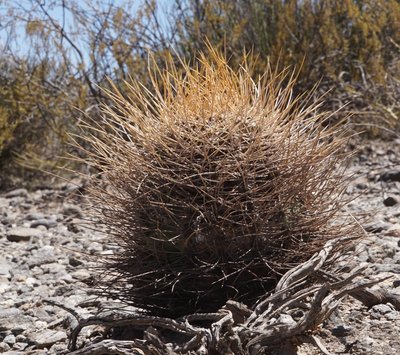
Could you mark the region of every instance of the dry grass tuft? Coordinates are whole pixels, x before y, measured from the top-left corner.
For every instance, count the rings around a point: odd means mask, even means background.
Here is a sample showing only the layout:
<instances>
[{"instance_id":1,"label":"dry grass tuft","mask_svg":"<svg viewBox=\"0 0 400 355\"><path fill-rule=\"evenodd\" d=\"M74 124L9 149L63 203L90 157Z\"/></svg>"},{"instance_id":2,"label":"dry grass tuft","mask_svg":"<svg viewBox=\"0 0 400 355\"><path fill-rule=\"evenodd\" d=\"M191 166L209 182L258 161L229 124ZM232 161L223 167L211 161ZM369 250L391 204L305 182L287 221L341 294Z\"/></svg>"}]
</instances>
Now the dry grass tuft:
<instances>
[{"instance_id":1,"label":"dry grass tuft","mask_svg":"<svg viewBox=\"0 0 400 355\"><path fill-rule=\"evenodd\" d=\"M346 140L336 129L324 127L329 114L318 113L318 104L301 105L291 94L296 77L270 70L260 80L252 81L250 69L244 65L237 73L231 70L222 56L211 49L207 56L201 54L194 69L183 63L181 71L170 61L163 72L154 64L152 93L136 82L129 83L129 93L125 96L115 88L107 93L114 104L103 108L104 123L87 125L85 136L93 149L89 156L89 162L100 170L107 189L102 188L95 180L92 186L92 197L99 222L109 228L109 239L122 247L123 252L109 258L104 266L112 280L104 283L107 294L160 315L178 316L196 311L216 311L230 298L252 305L258 297L274 287L282 274L293 266L306 260L330 239L346 235L354 228L348 224L331 223L344 204L340 194L344 185L342 155L338 154Z\"/></svg>"}]
</instances>

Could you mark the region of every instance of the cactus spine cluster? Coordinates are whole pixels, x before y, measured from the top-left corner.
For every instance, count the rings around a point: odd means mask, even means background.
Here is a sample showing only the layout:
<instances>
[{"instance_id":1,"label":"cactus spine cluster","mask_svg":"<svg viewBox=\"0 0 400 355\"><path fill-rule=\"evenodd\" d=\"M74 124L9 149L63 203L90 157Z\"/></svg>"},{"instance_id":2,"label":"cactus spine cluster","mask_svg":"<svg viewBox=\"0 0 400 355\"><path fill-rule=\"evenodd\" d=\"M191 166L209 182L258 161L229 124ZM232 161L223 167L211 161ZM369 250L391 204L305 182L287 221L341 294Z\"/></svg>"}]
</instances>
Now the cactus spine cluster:
<instances>
[{"instance_id":1,"label":"cactus spine cluster","mask_svg":"<svg viewBox=\"0 0 400 355\"><path fill-rule=\"evenodd\" d=\"M100 169L106 188L92 184L92 197L99 222L108 227L110 243L117 243L122 249L107 260L105 267L109 271L105 289L109 295L158 314L176 316L197 311L214 311L231 298L251 304L274 286L283 272L308 258L327 241L348 233L349 226L331 222L343 205L340 194L343 184L343 157L338 153L345 140L325 124L330 114L318 112L318 103L307 103L307 97L294 98L292 92L295 76L270 70L261 78L254 80L246 63L237 71L231 69L222 55L211 49L207 53L199 56L196 65L190 66L181 62L179 67L170 60L162 71L155 65L152 77L153 88L149 89L136 82L126 83L128 90L122 93L114 87L105 92L113 103L103 107L103 123L91 128L95 133L87 136L92 146L89 161Z\"/></svg>"}]
</instances>

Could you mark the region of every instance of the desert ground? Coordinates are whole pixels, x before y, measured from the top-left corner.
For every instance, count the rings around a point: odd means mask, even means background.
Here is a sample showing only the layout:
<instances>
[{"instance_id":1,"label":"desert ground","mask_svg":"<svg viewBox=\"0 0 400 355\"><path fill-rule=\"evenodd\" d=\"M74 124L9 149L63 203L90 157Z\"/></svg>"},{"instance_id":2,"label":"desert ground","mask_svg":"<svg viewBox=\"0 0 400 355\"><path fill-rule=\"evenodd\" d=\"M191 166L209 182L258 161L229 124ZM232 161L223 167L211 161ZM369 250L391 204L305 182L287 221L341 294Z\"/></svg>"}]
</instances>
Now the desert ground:
<instances>
[{"instance_id":1,"label":"desert ground","mask_svg":"<svg viewBox=\"0 0 400 355\"><path fill-rule=\"evenodd\" d=\"M69 312L44 300L55 301L78 312L82 316L92 315L101 299L93 293L93 285L97 277L97 261L104 255L109 255L118 251L118 247L109 242L106 235L99 232L88 222L85 208L84 183L79 180L49 186L41 186L31 192L21 187L0 194L0 352L11 354L60 354L69 353L67 348L69 327L74 318ZM349 270L361 265L368 266L362 277L366 280L386 279L372 288L382 289L391 294L394 301L375 305L369 308L353 298L347 296L327 321L316 332L324 345L324 351L310 342L298 343L297 354L394 354L400 351L400 147L400 139L389 141L358 141L348 148L356 151L347 172L353 175L345 193L354 200L346 207L354 216L363 215L360 219L365 235L352 252L351 259L346 261ZM83 328L78 340L78 346L95 342L102 335L97 326Z\"/></svg>"}]
</instances>

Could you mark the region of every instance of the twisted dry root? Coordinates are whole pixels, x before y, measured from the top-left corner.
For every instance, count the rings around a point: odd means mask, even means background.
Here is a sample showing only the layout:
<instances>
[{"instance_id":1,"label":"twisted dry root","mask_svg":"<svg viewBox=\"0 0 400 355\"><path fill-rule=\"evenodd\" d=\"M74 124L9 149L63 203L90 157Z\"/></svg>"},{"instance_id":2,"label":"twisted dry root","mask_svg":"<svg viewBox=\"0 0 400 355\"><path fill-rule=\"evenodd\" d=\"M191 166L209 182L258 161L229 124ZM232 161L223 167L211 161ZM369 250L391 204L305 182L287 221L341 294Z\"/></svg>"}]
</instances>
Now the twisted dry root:
<instances>
[{"instance_id":1,"label":"twisted dry root","mask_svg":"<svg viewBox=\"0 0 400 355\"><path fill-rule=\"evenodd\" d=\"M281 279L274 292L263 299L251 310L244 304L230 300L216 313L197 313L188 315L175 320L143 314L121 308L101 310L94 316L83 318L77 312L51 300L45 302L63 308L72 314L76 321L71 324L69 347L71 354L80 355L109 353L118 354L239 354L261 354L277 345L285 343L293 337L306 335L325 354L329 354L319 339L312 332L329 317L345 296L351 296L361 301L368 306L389 301L399 310L400 301L379 291L366 290L367 288L382 281L381 279L370 282L354 281L366 268L361 266L345 277L329 275L332 281L314 283L309 279L319 273L330 255L336 241L329 241L324 248L309 260L287 272ZM127 327L144 331L143 339L125 340L108 339L88 345L77 350L77 340L82 328L92 325L100 325L106 328ZM194 325L200 322L203 326Z\"/></svg>"}]
</instances>

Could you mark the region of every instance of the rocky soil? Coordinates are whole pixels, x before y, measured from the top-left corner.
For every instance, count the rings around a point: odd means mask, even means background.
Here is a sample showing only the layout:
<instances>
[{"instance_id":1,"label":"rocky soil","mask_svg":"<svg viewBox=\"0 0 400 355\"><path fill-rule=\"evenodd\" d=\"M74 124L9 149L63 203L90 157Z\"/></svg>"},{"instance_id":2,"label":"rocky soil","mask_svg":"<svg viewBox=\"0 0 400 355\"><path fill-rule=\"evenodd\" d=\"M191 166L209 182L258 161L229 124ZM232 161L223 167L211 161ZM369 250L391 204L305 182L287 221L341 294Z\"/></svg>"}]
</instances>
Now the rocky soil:
<instances>
[{"instance_id":1,"label":"rocky soil","mask_svg":"<svg viewBox=\"0 0 400 355\"><path fill-rule=\"evenodd\" d=\"M59 302L83 315L93 312L98 298L90 292L96 270L95 255L113 254L116 249L100 232L93 231L90 226L82 222L85 218L83 203L76 185L69 183L58 186L48 187L29 192L24 189L17 189L0 194L0 352L11 354L67 354L67 329L72 316L61 308L45 303L46 299ZM349 169L354 176L346 192L350 197L357 197L347 208L356 215L362 213L368 217L362 222L366 235L365 239L358 245L351 260L346 266L351 269L358 265L369 265L364 279L391 277L372 288L385 288L400 297L400 141L364 143ZM368 309L355 299L347 298L321 328L318 334L330 354L394 354L400 351L400 310L390 303L376 305ZM83 330L80 338L81 342L91 342L99 335L96 327L88 327ZM311 344L299 345L299 354L320 354L321 350Z\"/></svg>"}]
</instances>

